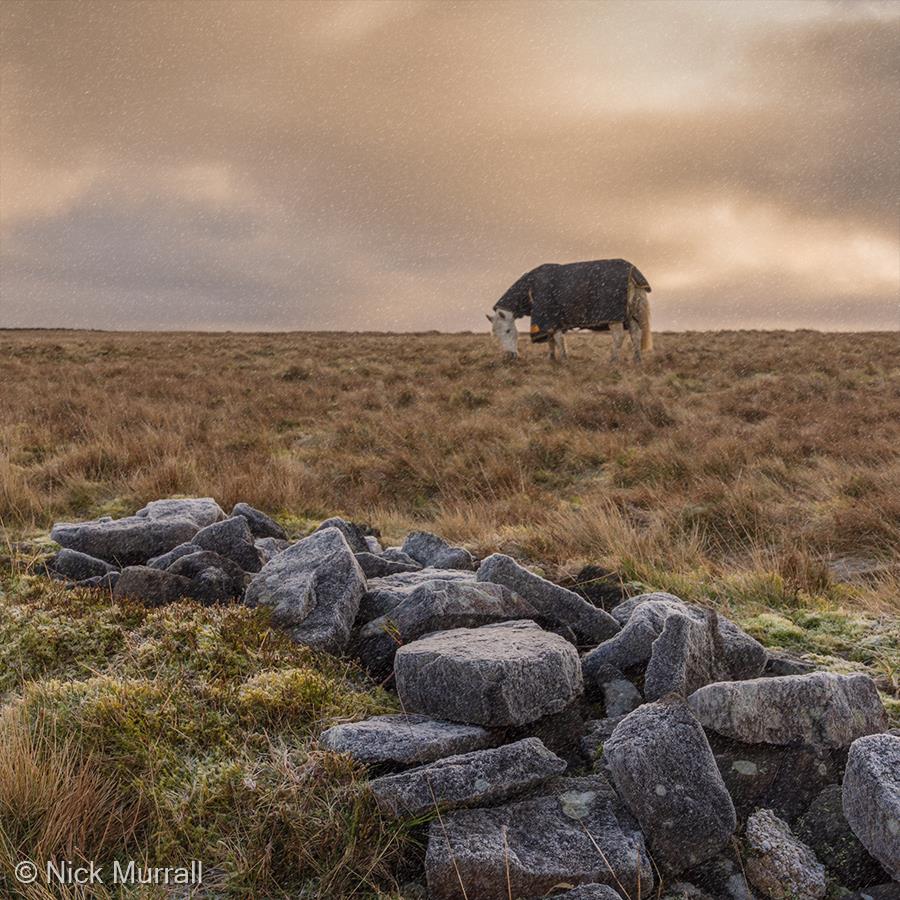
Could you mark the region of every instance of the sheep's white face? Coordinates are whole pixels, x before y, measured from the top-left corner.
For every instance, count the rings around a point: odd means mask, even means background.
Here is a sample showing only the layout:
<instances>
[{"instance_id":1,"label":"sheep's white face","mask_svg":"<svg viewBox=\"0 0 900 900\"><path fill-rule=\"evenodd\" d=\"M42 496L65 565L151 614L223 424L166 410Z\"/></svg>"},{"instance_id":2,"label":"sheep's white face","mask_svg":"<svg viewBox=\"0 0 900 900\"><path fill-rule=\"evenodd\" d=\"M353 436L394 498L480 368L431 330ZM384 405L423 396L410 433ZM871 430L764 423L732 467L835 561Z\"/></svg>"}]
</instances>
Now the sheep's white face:
<instances>
[{"instance_id":1,"label":"sheep's white face","mask_svg":"<svg viewBox=\"0 0 900 900\"><path fill-rule=\"evenodd\" d=\"M499 342L501 347L509 357L518 357L518 334L515 324L515 319L512 313L506 310L497 310L494 314L486 316L492 324L492 333Z\"/></svg>"}]
</instances>

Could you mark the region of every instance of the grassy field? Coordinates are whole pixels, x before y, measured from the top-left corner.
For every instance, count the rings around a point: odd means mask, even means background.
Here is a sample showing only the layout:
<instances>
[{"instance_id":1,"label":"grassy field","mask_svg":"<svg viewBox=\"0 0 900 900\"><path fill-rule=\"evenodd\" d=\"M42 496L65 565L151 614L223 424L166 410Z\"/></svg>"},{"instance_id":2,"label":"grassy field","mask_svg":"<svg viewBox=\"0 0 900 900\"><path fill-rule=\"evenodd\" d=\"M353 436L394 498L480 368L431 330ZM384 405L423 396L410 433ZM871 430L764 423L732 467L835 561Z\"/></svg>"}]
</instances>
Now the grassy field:
<instances>
[{"instance_id":1,"label":"grassy field","mask_svg":"<svg viewBox=\"0 0 900 900\"><path fill-rule=\"evenodd\" d=\"M316 748L314 737L325 723L392 707L392 700L351 666L318 658L271 635L261 614L241 609L201 609L187 603L154 612L110 603L103 596L65 592L32 574L52 521L129 513L150 500L175 494L215 496L226 509L240 499L271 511L297 536L334 513L376 526L389 543L413 527L432 529L480 554L505 551L559 579L572 578L585 563L723 610L765 643L807 655L824 666L873 674L894 717L900 714L900 454L900 334L736 333L661 334L643 367L610 365L608 337L575 336L568 366L554 366L534 347L516 365L501 364L486 335L241 335L0 332L0 519L9 542L0 611L0 817L0 888L13 893L9 872L16 858L70 852L147 859L199 856L208 864L217 896L274 897L303 886L309 897L395 896L407 873L416 874L421 829L398 829L376 816L365 789L365 774ZM838 576L850 559L871 571L850 581Z\"/></svg>"}]
</instances>

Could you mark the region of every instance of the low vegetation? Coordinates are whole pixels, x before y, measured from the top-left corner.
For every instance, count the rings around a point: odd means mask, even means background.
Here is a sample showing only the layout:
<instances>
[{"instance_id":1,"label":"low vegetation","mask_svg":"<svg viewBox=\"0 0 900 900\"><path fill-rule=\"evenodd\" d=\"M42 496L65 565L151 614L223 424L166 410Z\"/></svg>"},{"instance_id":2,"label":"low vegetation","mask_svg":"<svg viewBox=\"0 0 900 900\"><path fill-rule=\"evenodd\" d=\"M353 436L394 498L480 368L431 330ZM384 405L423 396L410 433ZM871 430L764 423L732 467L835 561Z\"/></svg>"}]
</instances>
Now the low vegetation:
<instances>
[{"instance_id":1,"label":"low vegetation","mask_svg":"<svg viewBox=\"0 0 900 900\"><path fill-rule=\"evenodd\" d=\"M412 528L428 528L479 553L506 551L563 580L591 562L644 585L716 605L769 646L802 654L832 669L866 671L876 677L892 716L900 719L900 582L895 549L900 543L900 348L898 334L733 333L662 335L643 369L609 365L607 338L576 337L567 367L554 367L536 350L515 366L501 364L486 337L470 335L121 335L74 332L4 332L0 342L0 517L10 550L0 565L0 893L43 900L47 893L14 886L11 869L20 858L132 858L163 866L201 857L216 897L394 896L420 851L419 833L380 819L366 790L365 773L314 744L326 723L392 710L394 700L352 666L301 649L269 629L263 611L182 604L151 611L86 592L70 592L33 574L53 520L127 514L153 498L171 495L214 495L225 508L240 499L272 512L296 536L333 513L375 524L388 543Z\"/></svg>"}]
</instances>

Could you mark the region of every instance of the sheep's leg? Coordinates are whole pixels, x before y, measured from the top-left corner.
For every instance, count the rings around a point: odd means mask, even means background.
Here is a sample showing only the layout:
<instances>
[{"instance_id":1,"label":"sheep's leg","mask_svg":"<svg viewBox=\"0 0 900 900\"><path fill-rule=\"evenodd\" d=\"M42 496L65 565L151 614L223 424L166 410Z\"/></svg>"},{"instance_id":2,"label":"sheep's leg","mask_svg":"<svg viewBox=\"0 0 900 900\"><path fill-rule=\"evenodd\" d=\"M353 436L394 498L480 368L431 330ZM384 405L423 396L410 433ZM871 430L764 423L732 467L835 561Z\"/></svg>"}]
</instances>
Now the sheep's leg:
<instances>
[{"instance_id":1,"label":"sheep's leg","mask_svg":"<svg viewBox=\"0 0 900 900\"><path fill-rule=\"evenodd\" d=\"M555 360L558 356L559 362L566 362L568 358L568 353L566 339L564 331L559 331L554 333L553 338L553 342L554 346L553 351L553 357Z\"/></svg>"},{"instance_id":2,"label":"sheep's leg","mask_svg":"<svg viewBox=\"0 0 900 900\"><path fill-rule=\"evenodd\" d=\"M612 339L612 356L611 358L613 363L618 363L620 359L620 352L625 333L624 323L612 323L610 327L610 331Z\"/></svg>"},{"instance_id":3,"label":"sheep's leg","mask_svg":"<svg viewBox=\"0 0 900 900\"><path fill-rule=\"evenodd\" d=\"M556 332L553 332L548 343L549 354L549 358L551 362L557 362L557 349Z\"/></svg>"},{"instance_id":4,"label":"sheep's leg","mask_svg":"<svg viewBox=\"0 0 900 900\"><path fill-rule=\"evenodd\" d=\"M629 333L631 342L633 347L635 365L641 365L642 362L641 349L642 329L638 321L633 319L629 324Z\"/></svg>"}]
</instances>

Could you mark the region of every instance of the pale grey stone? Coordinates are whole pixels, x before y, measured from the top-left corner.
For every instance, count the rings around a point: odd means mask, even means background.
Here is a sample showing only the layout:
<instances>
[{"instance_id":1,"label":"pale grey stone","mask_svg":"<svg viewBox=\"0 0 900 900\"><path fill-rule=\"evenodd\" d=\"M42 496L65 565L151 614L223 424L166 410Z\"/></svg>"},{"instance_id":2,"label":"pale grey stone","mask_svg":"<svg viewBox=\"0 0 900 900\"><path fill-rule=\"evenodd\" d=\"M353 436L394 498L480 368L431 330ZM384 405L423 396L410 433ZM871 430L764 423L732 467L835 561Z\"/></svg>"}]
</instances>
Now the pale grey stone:
<instances>
[{"instance_id":1,"label":"pale grey stone","mask_svg":"<svg viewBox=\"0 0 900 900\"><path fill-rule=\"evenodd\" d=\"M396 649L429 633L463 627L471 628L495 622L534 618L534 609L519 597L500 585L465 581L451 581L439 580L419 585L387 614L366 624L359 632L357 643L357 654L370 673L377 678L383 678L391 673Z\"/></svg>"},{"instance_id":2,"label":"pale grey stone","mask_svg":"<svg viewBox=\"0 0 900 900\"><path fill-rule=\"evenodd\" d=\"M369 548L366 540L367 536L362 528L356 524L339 517L331 517L322 522L314 531L320 531L330 528L336 528L341 531L345 538L350 549L355 553L369 552Z\"/></svg>"},{"instance_id":3,"label":"pale grey stone","mask_svg":"<svg viewBox=\"0 0 900 900\"><path fill-rule=\"evenodd\" d=\"M470 553L463 548L452 546L436 535L422 531L418 531L408 534L401 548L404 553L411 557L423 566L437 568L470 570L474 569L474 561Z\"/></svg>"},{"instance_id":4,"label":"pale grey stone","mask_svg":"<svg viewBox=\"0 0 900 900\"><path fill-rule=\"evenodd\" d=\"M639 822L648 840L655 862L671 872L678 872L711 858L729 843L737 824L736 813L702 728L683 701L668 699L644 705L623 718L604 745L603 758L621 795Z\"/></svg>"},{"instance_id":5,"label":"pale grey stone","mask_svg":"<svg viewBox=\"0 0 900 900\"><path fill-rule=\"evenodd\" d=\"M565 771L566 763L546 748L538 738L531 737L495 748L478 750L444 758L424 766L373 780L370 784L377 803L382 812L401 818L416 818L427 814L466 806L489 805L507 800Z\"/></svg>"},{"instance_id":6,"label":"pale grey stone","mask_svg":"<svg viewBox=\"0 0 900 900\"><path fill-rule=\"evenodd\" d=\"M747 743L767 743L781 745L799 741L815 746L836 748L847 747L859 736L885 731L887 724L886 714L874 683L870 677L860 674L846 675L818 672L805 675L763 678L739 682L726 682L707 685L690 696L689 705L704 727L730 738Z\"/></svg>"},{"instance_id":7,"label":"pale grey stone","mask_svg":"<svg viewBox=\"0 0 900 900\"><path fill-rule=\"evenodd\" d=\"M363 624L386 614L421 585L433 581L458 581L475 582L475 574L469 571L438 569L427 567L416 571L404 572L369 580L368 589L360 605L358 624Z\"/></svg>"},{"instance_id":8,"label":"pale grey stone","mask_svg":"<svg viewBox=\"0 0 900 900\"><path fill-rule=\"evenodd\" d=\"M581 672L577 650L563 638L544 631L530 620L493 624L474 629L455 629L430 635L399 648L394 661L395 683L405 709L448 720L493 726L522 725L562 710L582 692Z\"/></svg>"},{"instance_id":9,"label":"pale grey stone","mask_svg":"<svg viewBox=\"0 0 900 900\"><path fill-rule=\"evenodd\" d=\"M369 552L378 555L382 553L383 549L379 540L373 535L365 535L364 539Z\"/></svg>"},{"instance_id":10,"label":"pale grey stone","mask_svg":"<svg viewBox=\"0 0 900 900\"><path fill-rule=\"evenodd\" d=\"M81 552L67 548L63 548L49 560L48 565L52 572L66 579L73 581L81 581L91 578L104 576L111 572L117 571L116 567L102 560Z\"/></svg>"},{"instance_id":11,"label":"pale grey stone","mask_svg":"<svg viewBox=\"0 0 900 900\"><path fill-rule=\"evenodd\" d=\"M293 545L268 562L253 579L245 593L245 602L250 606L266 605L272 607L272 623L285 630L295 642L334 652L342 652L346 647L359 604L366 588L365 578L341 531L335 527L314 533Z\"/></svg>"},{"instance_id":12,"label":"pale grey stone","mask_svg":"<svg viewBox=\"0 0 900 900\"><path fill-rule=\"evenodd\" d=\"M290 541L272 537L264 537L254 540L254 546L259 554L261 565L268 562L291 545Z\"/></svg>"},{"instance_id":13,"label":"pale grey stone","mask_svg":"<svg viewBox=\"0 0 900 900\"><path fill-rule=\"evenodd\" d=\"M788 825L769 810L762 809L750 816L746 825L746 838L750 852L745 862L746 874L751 884L773 900L821 900L826 894L826 878L824 866L817 860L813 851L794 836Z\"/></svg>"},{"instance_id":14,"label":"pale grey stone","mask_svg":"<svg viewBox=\"0 0 900 900\"><path fill-rule=\"evenodd\" d=\"M198 545L191 542L185 542L175 547L168 552L152 558L147 561L147 566L159 569L166 569L174 562L178 559L184 556L199 552L203 549Z\"/></svg>"},{"instance_id":15,"label":"pale grey stone","mask_svg":"<svg viewBox=\"0 0 900 900\"><path fill-rule=\"evenodd\" d=\"M561 884L588 884L619 885L633 897L642 896L652 896L654 873L639 830L604 778L595 776L580 778L554 778L533 797L494 808L454 811L431 823L425 864L430 900L462 900L461 880L469 900L506 900L510 897L543 896Z\"/></svg>"},{"instance_id":16,"label":"pale grey stone","mask_svg":"<svg viewBox=\"0 0 900 900\"><path fill-rule=\"evenodd\" d=\"M56 523L51 532L51 539L63 547L75 550L119 566L140 565L184 542L190 541L198 530L198 526L191 519L168 517L157 519L139 516L133 516L115 520L106 518L80 523Z\"/></svg>"},{"instance_id":17,"label":"pale grey stone","mask_svg":"<svg viewBox=\"0 0 900 900\"><path fill-rule=\"evenodd\" d=\"M231 517L239 516L246 519L251 532L255 538L272 538L286 541L287 535L283 527L265 513L243 502L236 503L231 512Z\"/></svg>"},{"instance_id":18,"label":"pale grey stone","mask_svg":"<svg viewBox=\"0 0 900 900\"><path fill-rule=\"evenodd\" d=\"M563 893L555 893L551 896L557 900L622 900L621 895L613 888L607 885L595 884L586 884L574 888ZM548 900L547 894L540 897L535 897L531 900Z\"/></svg>"},{"instance_id":19,"label":"pale grey stone","mask_svg":"<svg viewBox=\"0 0 900 900\"><path fill-rule=\"evenodd\" d=\"M605 715L609 718L617 718L628 714L638 707L643 701L641 693L633 683L625 679L613 679L604 683L602 689Z\"/></svg>"},{"instance_id":20,"label":"pale grey stone","mask_svg":"<svg viewBox=\"0 0 900 900\"><path fill-rule=\"evenodd\" d=\"M235 516L202 528L192 537L191 542L232 560L247 572L258 572L261 567L260 555L254 544L254 540L247 519L242 516Z\"/></svg>"},{"instance_id":21,"label":"pale grey stone","mask_svg":"<svg viewBox=\"0 0 900 900\"><path fill-rule=\"evenodd\" d=\"M190 579L161 570L144 566L130 566L123 569L113 589L113 597L117 599L126 598L138 601L149 607L158 607L190 596L191 586Z\"/></svg>"},{"instance_id":22,"label":"pale grey stone","mask_svg":"<svg viewBox=\"0 0 900 900\"><path fill-rule=\"evenodd\" d=\"M381 551L379 555L388 560L412 565L418 568L423 568L421 564L417 563L412 557L402 551L401 547L389 547Z\"/></svg>"},{"instance_id":23,"label":"pale grey stone","mask_svg":"<svg viewBox=\"0 0 900 900\"><path fill-rule=\"evenodd\" d=\"M225 512L212 497L204 498L179 498L155 500L136 512L135 516L156 519L184 518L193 521L199 529L226 518Z\"/></svg>"},{"instance_id":24,"label":"pale grey stone","mask_svg":"<svg viewBox=\"0 0 900 900\"><path fill-rule=\"evenodd\" d=\"M543 620L568 627L581 644L593 644L606 640L618 632L619 626L611 616L603 610L593 606L578 595L529 571L507 555L494 554L484 559L475 575L478 581L501 584L518 594L531 604Z\"/></svg>"},{"instance_id":25,"label":"pale grey stone","mask_svg":"<svg viewBox=\"0 0 900 900\"><path fill-rule=\"evenodd\" d=\"M859 738L850 747L842 788L843 811L852 830L871 855L877 859L895 880L900 881L900 738L892 734L878 734Z\"/></svg>"},{"instance_id":26,"label":"pale grey stone","mask_svg":"<svg viewBox=\"0 0 900 900\"><path fill-rule=\"evenodd\" d=\"M409 564L388 559L370 552L361 552L355 554L358 562L367 578L379 578L405 572L419 571L422 567L417 563Z\"/></svg>"},{"instance_id":27,"label":"pale grey stone","mask_svg":"<svg viewBox=\"0 0 900 900\"><path fill-rule=\"evenodd\" d=\"M449 756L492 746L497 741L492 733L480 727L435 720L425 716L396 714L378 716L359 722L336 725L322 733L319 739L320 746L334 752L347 753L359 762L366 764L386 764L409 765L425 763Z\"/></svg>"},{"instance_id":28,"label":"pale grey stone","mask_svg":"<svg viewBox=\"0 0 900 900\"><path fill-rule=\"evenodd\" d=\"M248 576L236 562L213 552L200 550L199 552L179 557L165 571L191 579L190 596L207 603L219 602L240 598L243 593Z\"/></svg>"}]
</instances>

